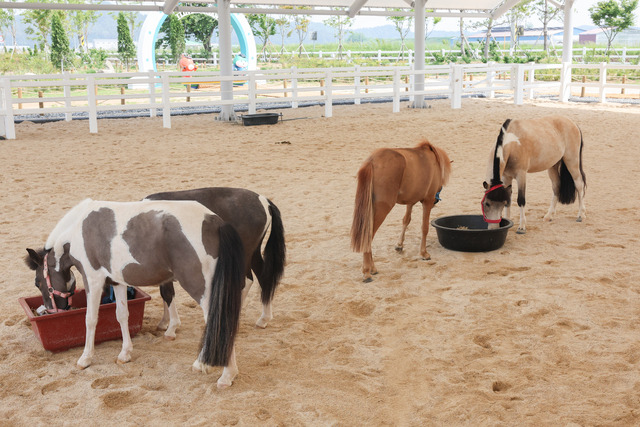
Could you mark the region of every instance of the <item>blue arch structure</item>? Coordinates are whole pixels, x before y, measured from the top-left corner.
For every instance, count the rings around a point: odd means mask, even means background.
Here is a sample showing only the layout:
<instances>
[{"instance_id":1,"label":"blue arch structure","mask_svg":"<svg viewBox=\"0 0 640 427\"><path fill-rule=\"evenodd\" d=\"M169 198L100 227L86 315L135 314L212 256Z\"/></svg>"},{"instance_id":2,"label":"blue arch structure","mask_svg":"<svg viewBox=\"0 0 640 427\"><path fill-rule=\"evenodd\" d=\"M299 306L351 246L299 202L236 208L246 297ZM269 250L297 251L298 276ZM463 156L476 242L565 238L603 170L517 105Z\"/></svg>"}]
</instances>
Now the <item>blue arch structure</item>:
<instances>
[{"instance_id":1,"label":"blue arch structure","mask_svg":"<svg viewBox=\"0 0 640 427\"><path fill-rule=\"evenodd\" d=\"M155 51L155 44L161 27L168 15L161 12L150 12L144 22L138 38L137 54L138 66L140 72L152 71L157 71ZM249 71L257 69L257 56L254 36L250 26L246 18L243 14L234 14L230 14L232 27L239 41L241 52L247 59ZM221 58L221 60L231 60L231 58Z\"/></svg>"}]
</instances>

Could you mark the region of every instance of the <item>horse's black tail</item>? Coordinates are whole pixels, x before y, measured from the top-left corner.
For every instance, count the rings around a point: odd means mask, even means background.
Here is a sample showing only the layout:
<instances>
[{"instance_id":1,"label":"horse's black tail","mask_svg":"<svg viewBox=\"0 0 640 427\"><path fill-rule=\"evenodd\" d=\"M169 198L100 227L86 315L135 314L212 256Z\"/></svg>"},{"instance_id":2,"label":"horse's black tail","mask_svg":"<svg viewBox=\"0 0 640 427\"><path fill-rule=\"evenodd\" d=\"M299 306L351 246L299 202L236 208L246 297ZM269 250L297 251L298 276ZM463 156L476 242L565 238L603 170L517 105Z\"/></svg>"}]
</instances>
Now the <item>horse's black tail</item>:
<instances>
[{"instance_id":1,"label":"horse's black tail","mask_svg":"<svg viewBox=\"0 0 640 427\"><path fill-rule=\"evenodd\" d=\"M286 258L286 248L283 225L280 212L276 205L269 201L269 211L271 215L271 229L269 238L265 246L263 268L258 278L261 288L261 299L263 304L269 303L273 298L277 286L283 274Z\"/></svg>"},{"instance_id":2,"label":"horse's black tail","mask_svg":"<svg viewBox=\"0 0 640 427\"><path fill-rule=\"evenodd\" d=\"M574 202L576 198L576 189L574 180L565 164L564 160L561 160L560 171L560 189L558 199L561 204L570 204ZM586 177L583 169L582 156L583 142L582 133L580 130L580 135L581 139L579 157L579 169L586 189Z\"/></svg>"},{"instance_id":3,"label":"horse's black tail","mask_svg":"<svg viewBox=\"0 0 640 427\"><path fill-rule=\"evenodd\" d=\"M560 187L558 197L559 202L562 204L570 204L574 202L576 197L576 189L574 180L567 168L565 164L564 160L561 160L560 169Z\"/></svg>"},{"instance_id":4,"label":"horse's black tail","mask_svg":"<svg viewBox=\"0 0 640 427\"><path fill-rule=\"evenodd\" d=\"M202 340L201 362L210 366L227 366L232 352L235 338L239 323L242 289L244 285L245 266L243 244L237 232L231 225L224 223L219 227L219 255L211 285L211 291L206 325Z\"/></svg>"}]
</instances>

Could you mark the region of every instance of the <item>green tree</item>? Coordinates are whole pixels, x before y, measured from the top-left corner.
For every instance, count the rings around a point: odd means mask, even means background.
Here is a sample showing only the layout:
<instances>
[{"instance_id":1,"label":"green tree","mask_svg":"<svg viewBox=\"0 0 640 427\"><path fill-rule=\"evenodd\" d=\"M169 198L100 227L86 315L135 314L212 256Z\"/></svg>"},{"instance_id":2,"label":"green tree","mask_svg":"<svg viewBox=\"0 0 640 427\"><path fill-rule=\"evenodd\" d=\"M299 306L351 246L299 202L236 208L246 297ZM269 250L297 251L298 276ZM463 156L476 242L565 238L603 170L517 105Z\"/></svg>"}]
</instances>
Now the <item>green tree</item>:
<instances>
[{"instance_id":1,"label":"green tree","mask_svg":"<svg viewBox=\"0 0 640 427\"><path fill-rule=\"evenodd\" d=\"M61 12L58 11L52 14L51 25L51 54L50 58L53 65L58 68L63 69L65 64L69 62L71 53L68 37L64 29L62 21Z\"/></svg>"},{"instance_id":2,"label":"green tree","mask_svg":"<svg viewBox=\"0 0 640 427\"><path fill-rule=\"evenodd\" d=\"M392 23L395 27L396 31L398 32L401 39L401 50L399 58L404 56L404 53L407 48L405 40L412 26L413 20L413 16L388 16L386 19ZM402 9L393 9L397 11L402 11Z\"/></svg>"},{"instance_id":3,"label":"green tree","mask_svg":"<svg viewBox=\"0 0 640 427\"><path fill-rule=\"evenodd\" d=\"M211 16L204 14L196 13L185 16L181 20L184 27L184 32L186 36L195 38L197 40L201 43L207 56L210 57L212 53L211 42L214 32L218 26L218 20Z\"/></svg>"},{"instance_id":4,"label":"green tree","mask_svg":"<svg viewBox=\"0 0 640 427\"><path fill-rule=\"evenodd\" d=\"M181 21L176 15L173 14L168 17L169 23L169 45L172 59L175 63L179 60L180 54L184 52L186 45L185 32L184 27Z\"/></svg>"},{"instance_id":5,"label":"green tree","mask_svg":"<svg viewBox=\"0 0 640 427\"><path fill-rule=\"evenodd\" d=\"M27 26L25 30L25 33L31 36L30 38L40 44L41 48L45 53L49 51L49 45L48 38L51 27L51 22L52 10L48 9L33 9L31 10L27 10L23 12L23 21ZM44 3L44 0L25 0L29 3Z\"/></svg>"},{"instance_id":6,"label":"green tree","mask_svg":"<svg viewBox=\"0 0 640 427\"><path fill-rule=\"evenodd\" d=\"M302 51L304 47L303 44L306 37L309 29L310 19L310 15L299 14L295 14L292 19L294 25L294 29L298 37L299 43L297 48L299 58L302 54ZM312 8L309 6L295 6L291 9L302 10L309 10Z\"/></svg>"},{"instance_id":7,"label":"green tree","mask_svg":"<svg viewBox=\"0 0 640 427\"><path fill-rule=\"evenodd\" d=\"M90 28L97 22L101 14L96 11L75 10L69 13L71 22L72 31L76 39L77 44L83 52L88 53L88 37ZM74 3L80 0L73 0Z\"/></svg>"},{"instance_id":8,"label":"green tree","mask_svg":"<svg viewBox=\"0 0 640 427\"><path fill-rule=\"evenodd\" d=\"M281 55L285 50L285 46L284 48L286 38L287 38L292 34L291 23L291 15L281 15L275 20L277 28L278 26L278 31L281 37L281 47L280 51Z\"/></svg>"},{"instance_id":9,"label":"green tree","mask_svg":"<svg viewBox=\"0 0 640 427\"><path fill-rule=\"evenodd\" d=\"M634 24L634 12L638 5L638 0L622 0L619 2L616 0L605 0L597 3L596 5L589 8L591 18L594 24L601 28L607 39L607 46L606 55L610 51L612 43L618 33L628 28Z\"/></svg>"},{"instance_id":10,"label":"green tree","mask_svg":"<svg viewBox=\"0 0 640 427\"><path fill-rule=\"evenodd\" d=\"M550 22L556 19L563 17L562 12L562 8L549 5L549 0L539 0L533 4L533 9L535 10L543 25L544 51L548 53L549 49L548 42L548 27Z\"/></svg>"},{"instance_id":11,"label":"green tree","mask_svg":"<svg viewBox=\"0 0 640 427\"><path fill-rule=\"evenodd\" d=\"M269 41L269 37L276 34L277 20L269 15L263 14L248 14L247 19L251 27L255 37L261 40L263 58L266 62L266 49Z\"/></svg>"},{"instance_id":12,"label":"green tree","mask_svg":"<svg viewBox=\"0 0 640 427\"><path fill-rule=\"evenodd\" d=\"M5 30L8 29L11 31L14 49L16 45L16 37L15 12L14 14L15 9L8 9L6 10L0 9L0 35L3 39L3 44L6 52L6 44L7 38L5 34Z\"/></svg>"},{"instance_id":13,"label":"green tree","mask_svg":"<svg viewBox=\"0 0 640 427\"><path fill-rule=\"evenodd\" d=\"M125 15L119 12L117 20L118 49L117 50L121 60L125 65L127 71L129 71L129 67L130 63L136 55L136 50L129 29Z\"/></svg>"},{"instance_id":14,"label":"green tree","mask_svg":"<svg viewBox=\"0 0 640 427\"><path fill-rule=\"evenodd\" d=\"M323 21L325 24L334 29L334 34L338 40L338 59L342 59L343 43L343 39L348 33L348 29L352 27L353 23L353 19L347 16L343 15L332 15L327 19ZM332 8L332 10L340 10L340 8Z\"/></svg>"}]
</instances>

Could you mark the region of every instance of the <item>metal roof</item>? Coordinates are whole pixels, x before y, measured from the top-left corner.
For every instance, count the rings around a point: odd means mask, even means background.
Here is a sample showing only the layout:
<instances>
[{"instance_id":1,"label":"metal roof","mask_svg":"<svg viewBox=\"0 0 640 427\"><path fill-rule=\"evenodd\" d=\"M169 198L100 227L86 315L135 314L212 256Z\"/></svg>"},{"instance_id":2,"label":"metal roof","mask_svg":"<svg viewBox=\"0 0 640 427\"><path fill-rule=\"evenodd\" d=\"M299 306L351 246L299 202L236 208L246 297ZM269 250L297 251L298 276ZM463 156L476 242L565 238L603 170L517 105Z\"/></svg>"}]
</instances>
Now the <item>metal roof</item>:
<instances>
[{"instance_id":1,"label":"metal roof","mask_svg":"<svg viewBox=\"0 0 640 427\"><path fill-rule=\"evenodd\" d=\"M229 0L231 12L240 13L296 14L313 15L382 16L413 16L415 1L409 0L256 0ZM201 5L205 4L209 12L217 12L217 0L163 0L122 0L106 2L102 0L75 0L72 4L65 1L46 3L18 0L14 1L0 1L0 9L43 9L76 10L127 11L159 11L168 14L176 12L195 12L202 11ZM426 0L427 15L439 17L461 17L481 19L492 17L496 19L521 0ZM304 6L309 8L298 9Z\"/></svg>"}]
</instances>

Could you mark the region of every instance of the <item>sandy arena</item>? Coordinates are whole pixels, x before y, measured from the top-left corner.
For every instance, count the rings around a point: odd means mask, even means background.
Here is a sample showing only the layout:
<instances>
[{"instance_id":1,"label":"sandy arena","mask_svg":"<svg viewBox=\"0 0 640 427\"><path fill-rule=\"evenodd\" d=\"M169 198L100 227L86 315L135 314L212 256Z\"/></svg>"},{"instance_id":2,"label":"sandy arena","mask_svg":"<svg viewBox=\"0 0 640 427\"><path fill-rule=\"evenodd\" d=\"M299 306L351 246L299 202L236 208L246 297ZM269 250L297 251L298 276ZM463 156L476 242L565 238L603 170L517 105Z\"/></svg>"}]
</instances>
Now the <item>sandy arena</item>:
<instances>
[{"instance_id":1,"label":"sandy arena","mask_svg":"<svg viewBox=\"0 0 640 427\"><path fill-rule=\"evenodd\" d=\"M640 424L640 203L637 180L640 175L640 108L636 105L561 104L541 100L519 107L505 100L465 99L461 110L452 110L447 100L430 102L431 109L413 110L403 102L400 113L392 113L391 103L334 107L334 118L324 118L322 106L282 111L285 119L301 118L271 126L245 126L216 122L213 115L172 117L172 129L162 129L162 117L98 121L99 134L90 134L87 121L17 124L17 140L0 142L1 183L0 204L0 296L0 425L241 425L245 426L360 425L503 425L624 426ZM202 310L176 285L182 325L174 342L166 341L156 326L162 315L162 302L157 288L144 288L153 298L146 305L142 331L135 337L132 361L124 366L115 363L122 341L97 344L95 362L85 370L75 368L83 347L56 354L45 351L33 333L17 298L36 294L33 273L22 263L27 247L40 248L59 219L82 199L131 201L155 192L207 186L245 187L269 197L282 210L289 261L274 300L274 319L265 330L253 327L261 311L258 288L252 290L242 316L236 349L240 373L231 388L219 392L215 385L221 369L209 375L191 371L203 327ZM584 166L587 182L585 222L576 223L578 205L560 205L554 222L542 222L551 198L550 180L544 171L527 177L527 235L516 235L513 226L502 249L487 253L456 253L441 247L432 226L427 240L430 262L418 258L421 208L416 206L402 255L394 250L405 208L397 205L375 236L373 254L379 273L370 284L361 283L361 254L351 253L349 237L358 167L375 148L415 146L424 137L445 150L454 162L451 180L431 215L479 214L487 159L504 119L536 117L559 113L576 121L584 135Z\"/></svg>"}]
</instances>

